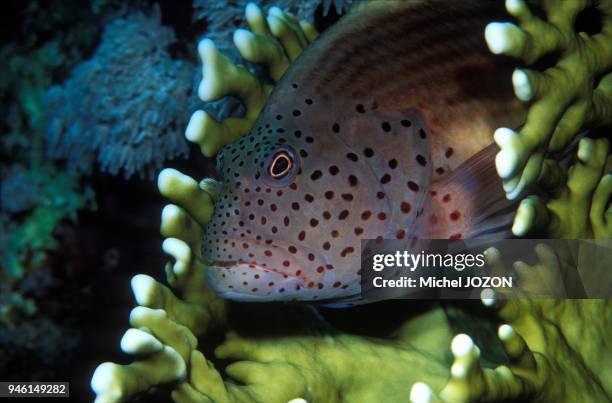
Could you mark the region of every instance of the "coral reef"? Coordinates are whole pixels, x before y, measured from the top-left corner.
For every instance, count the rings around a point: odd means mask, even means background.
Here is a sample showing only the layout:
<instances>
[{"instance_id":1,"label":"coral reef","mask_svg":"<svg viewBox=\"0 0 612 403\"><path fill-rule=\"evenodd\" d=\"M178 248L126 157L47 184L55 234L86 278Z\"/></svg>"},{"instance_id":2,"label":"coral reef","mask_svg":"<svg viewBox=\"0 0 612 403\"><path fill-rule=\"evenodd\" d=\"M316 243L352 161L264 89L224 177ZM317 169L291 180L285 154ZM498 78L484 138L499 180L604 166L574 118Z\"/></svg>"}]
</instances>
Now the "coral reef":
<instances>
[{"instance_id":1,"label":"coral reef","mask_svg":"<svg viewBox=\"0 0 612 403\"><path fill-rule=\"evenodd\" d=\"M515 70L512 79L516 96L521 100L530 103L527 120L518 132L510 128L499 128L495 134L495 140L501 149L496 158L497 172L504 182L504 187L508 198L516 198L541 175L544 157L550 153L560 154L573 142L580 131L589 127L612 124L612 41L610 1L593 2L588 0L537 2L546 17L541 17L532 11L523 0L506 0L506 10L517 19L518 24L494 22L486 27L485 37L491 52L519 58L529 65L548 57L557 57L556 64L542 71L526 68ZM601 29L591 33L584 32L576 20L589 11L595 12L601 20ZM590 25L597 26L596 19Z\"/></svg>"},{"instance_id":2,"label":"coral reef","mask_svg":"<svg viewBox=\"0 0 612 403\"><path fill-rule=\"evenodd\" d=\"M439 402L512 401L548 402L553 401L609 401L612 388L610 373L612 367L609 362L600 359L603 349L607 351L605 339L611 325L609 312L610 300L598 299L573 300L569 299L550 299L542 300L526 298L504 299L502 290L489 290L483 296L482 302L491 309L505 322L498 328L498 335L510 360L509 365L501 365L493 369L481 368L479 362L479 350L468 335L457 335L453 340L451 348L454 356L450 379L441 391L435 393L427 384L420 382L412 386L410 400L416 403ZM554 255L542 247L535 247L540 260L533 267L521 262L514 263L525 266L524 273L541 265L550 265ZM487 263L494 267L501 265L499 252L491 247L486 254ZM593 343L584 343L586 339Z\"/></svg>"},{"instance_id":3,"label":"coral reef","mask_svg":"<svg viewBox=\"0 0 612 403\"><path fill-rule=\"evenodd\" d=\"M92 58L77 66L63 85L52 87L47 94L47 104L50 114L46 129L47 152L54 158L66 158L70 166L82 172L90 173L95 160L100 163L100 170L116 174L122 171L126 178L135 174L152 178L164 161L180 156L187 156L188 148L180 132L181 125L188 113L192 79L193 66L188 62L172 59L166 48L176 40L172 29L161 25L158 7L154 7L150 16L139 12L128 17L114 20L105 29L101 43Z\"/></svg>"},{"instance_id":4,"label":"coral reef","mask_svg":"<svg viewBox=\"0 0 612 403\"><path fill-rule=\"evenodd\" d=\"M441 308L410 319L389 339L365 338L335 331L324 324L307 334L253 337L225 330L229 306L204 286L199 247L203 226L209 219L217 193L215 180L205 179L200 182L169 168L159 175L158 190L173 203L162 212L163 249L175 260L165 268L170 289L149 276L135 276L131 284L138 305L130 315L130 326L121 342L122 351L137 357L131 365L104 363L97 368L90 382L99 402L123 401L156 385L171 384L174 402L216 401L292 402L317 401L379 401L384 394L386 401L447 402L495 401L500 400L535 401L610 400L609 365L598 358L602 351L581 342L584 337L594 340L593 346L605 346L606 329L610 329L608 301L571 301L505 300L496 293L488 294L482 300L504 323L497 332L510 362L492 369L479 366L480 351L469 335L453 333ZM539 177L557 191L547 202L526 198L517 215L514 230L519 236L539 229L557 236L609 236L608 202L611 184L607 174L608 144L603 140L584 139L580 144L577 161L564 186L562 170L544 158L544 151L559 151L570 143L579 127L552 133L558 119L542 130L548 134L524 135L539 113L548 114L547 107L538 107L535 101L526 127L519 133L507 130L497 131L496 138L502 149L498 165L511 198ZM245 103L245 116L216 119L203 110L193 114L186 132L187 138L199 145L204 155L214 155L219 148L247 132L271 88L246 69L233 63L232 58L223 56L211 41L203 40L198 48L204 65L199 95L206 102L232 94ZM276 11L272 9L265 24L262 11L250 5L245 16L252 32L238 30L232 39L244 59L267 64L270 78L278 77L310 37L307 29L296 35L294 18L285 14L276 16L294 34L288 43L272 25ZM221 331L226 339L213 353L216 358L232 361L223 377L208 358L201 341L215 331ZM518 29L493 25L486 34L491 48L497 53L508 53L517 47L497 46ZM515 89L520 99L528 100L526 92L534 82L535 73L525 72L529 85L515 72ZM508 1L509 12L528 21L521 1ZM237 21L228 10L225 18L213 17L227 25L215 29L222 32ZM547 255L539 250L540 264L550 264ZM497 264L495 253L488 252L489 264ZM568 209L581 209L581 213L569 218ZM527 164L523 177L512 176ZM598 322L584 327L585 318ZM528 147L523 139L538 140ZM570 59L578 56L567 46ZM451 344L450 355L441 347ZM542 99L534 90L533 99ZM290 48L299 45L297 53Z\"/></svg>"}]
</instances>

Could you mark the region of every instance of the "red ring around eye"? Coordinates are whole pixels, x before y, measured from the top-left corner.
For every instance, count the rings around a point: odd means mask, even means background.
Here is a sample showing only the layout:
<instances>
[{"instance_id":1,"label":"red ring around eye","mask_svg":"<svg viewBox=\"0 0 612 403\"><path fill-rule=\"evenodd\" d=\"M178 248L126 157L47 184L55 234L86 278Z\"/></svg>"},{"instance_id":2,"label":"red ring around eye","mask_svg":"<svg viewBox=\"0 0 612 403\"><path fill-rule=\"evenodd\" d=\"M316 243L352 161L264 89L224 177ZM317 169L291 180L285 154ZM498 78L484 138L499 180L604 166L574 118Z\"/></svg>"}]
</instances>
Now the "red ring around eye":
<instances>
[{"instance_id":1,"label":"red ring around eye","mask_svg":"<svg viewBox=\"0 0 612 403\"><path fill-rule=\"evenodd\" d=\"M275 155L272 159L268 168L268 173L273 179L278 179L283 177L289 173L293 165L291 157L287 152L281 151Z\"/></svg>"}]
</instances>

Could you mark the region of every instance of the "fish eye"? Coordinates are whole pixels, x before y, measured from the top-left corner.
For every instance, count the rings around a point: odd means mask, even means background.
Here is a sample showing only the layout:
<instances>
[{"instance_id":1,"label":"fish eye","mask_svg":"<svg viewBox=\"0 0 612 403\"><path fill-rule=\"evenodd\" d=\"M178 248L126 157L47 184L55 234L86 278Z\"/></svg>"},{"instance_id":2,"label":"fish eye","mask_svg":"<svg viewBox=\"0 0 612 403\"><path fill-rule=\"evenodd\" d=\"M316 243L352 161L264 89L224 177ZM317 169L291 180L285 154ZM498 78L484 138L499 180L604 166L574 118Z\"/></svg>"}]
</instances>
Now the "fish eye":
<instances>
[{"instance_id":1,"label":"fish eye","mask_svg":"<svg viewBox=\"0 0 612 403\"><path fill-rule=\"evenodd\" d=\"M268 167L268 172L270 176L275 179L280 179L286 176L291 170L293 163L291 155L285 151L280 151L275 154L272 159Z\"/></svg>"},{"instance_id":2,"label":"fish eye","mask_svg":"<svg viewBox=\"0 0 612 403\"><path fill-rule=\"evenodd\" d=\"M294 153L289 148L283 148L278 150L270 157L266 166L267 175L275 184L285 184L292 180L297 170L297 160Z\"/></svg>"}]
</instances>

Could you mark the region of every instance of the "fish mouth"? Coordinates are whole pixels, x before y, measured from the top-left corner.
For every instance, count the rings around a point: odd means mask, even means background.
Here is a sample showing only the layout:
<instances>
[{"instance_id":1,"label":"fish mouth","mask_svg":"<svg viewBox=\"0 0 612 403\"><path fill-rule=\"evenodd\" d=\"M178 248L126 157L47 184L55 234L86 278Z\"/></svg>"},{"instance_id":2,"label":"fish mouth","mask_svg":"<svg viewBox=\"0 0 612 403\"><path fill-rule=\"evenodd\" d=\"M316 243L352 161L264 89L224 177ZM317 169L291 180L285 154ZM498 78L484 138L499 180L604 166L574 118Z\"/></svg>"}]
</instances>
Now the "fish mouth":
<instances>
[{"instance_id":1,"label":"fish mouth","mask_svg":"<svg viewBox=\"0 0 612 403\"><path fill-rule=\"evenodd\" d=\"M295 292L308 288L303 279L291 274L279 272L278 270L263 266L257 263L231 260L226 261L216 260L206 267L204 273L206 282L216 294L225 299L240 301L257 302L288 301L292 299ZM300 300L296 296L294 300Z\"/></svg>"},{"instance_id":2,"label":"fish mouth","mask_svg":"<svg viewBox=\"0 0 612 403\"><path fill-rule=\"evenodd\" d=\"M293 244L280 240L271 245L257 240L243 238L235 242L249 243L248 252L258 252L258 258L254 259L247 257L245 251L233 249L229 251L235 256L226 256L208 256L204 274L206 283L216 294L225 299L254 302L287 301L305 301L322 300L328 297L331 291L329 284L334 284L337 280L335 271L330 269L323 272L313 270L313 262L308 259L309 255L316 255L317 265L326 264L326 259L315 251L301 247L301 253L290 253L287 248ZM273 251L273 259L262 259L263 253L269 250Z\"/></svg>"}]
</instances>

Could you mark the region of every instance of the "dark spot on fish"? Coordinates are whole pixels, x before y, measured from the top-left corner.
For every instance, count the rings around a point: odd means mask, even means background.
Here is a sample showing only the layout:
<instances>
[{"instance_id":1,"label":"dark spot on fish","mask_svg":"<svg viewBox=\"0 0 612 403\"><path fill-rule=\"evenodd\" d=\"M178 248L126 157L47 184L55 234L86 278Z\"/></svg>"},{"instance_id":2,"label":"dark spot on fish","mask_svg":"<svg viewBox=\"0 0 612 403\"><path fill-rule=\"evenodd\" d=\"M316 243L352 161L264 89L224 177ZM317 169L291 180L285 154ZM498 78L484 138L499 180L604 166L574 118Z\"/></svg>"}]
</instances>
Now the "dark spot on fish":
<instances>
[{"instance_id":1,"label":"dark spot on fish","mask_svg":"<svg viewBox=\"0 0 612 403\"><path fill-rule=\"evenodd\" d=\"M426 158L423 156L419 154L418 156L417 154L416 160L421 166L425 166L427 163Z\"/></svg>"},{"instance_id":2,"label":"dark spot on fish","mask_svg":"<svg viewBox=\"0 0 612 403\"><path fill-rule=\"evenodd\" d=\"M283 222L285 226L289 226L290 222L290 218L287 216L285 216L283 220Z\"/></svg>"},{"instance_id":3,"label":"dark spot on fish","mask_svg":"<svg viewBox=\"0 0 612 403\"><path fill-rule=\"evenodd\" d=\"M386 184L391 181L391 176L388 174L386 174L381 177L380 181L382 184Z\"/></svg>"},{"instance_id":4,"label":"dark spot on fish","mask_svg":"<svg viewBox=\"0 0 612 403\"><path fill-rule=\"evenodd\" d=\"M356 154L352 153L347 153L346 156L348 159L354 162L357 162L358 160L358 156Z\"/></svg>"},{"instance_id":5,"label":"dark spot on fish","mask_svg":"<svg viewBox=\"0 0 612 403\"><path fill-rule=\"evenodd\" d=\"M299 130L295 130L297 131L294 131L294 135L296 138L300 138L302 134L303 133Z\"/></svg>"},{"instance_id":6,"label":"dark spot on fish","mask_svg":"<svg viewBox=\"0 0 612 403\"><path fill-rule=\"evenodd\" d=\"M367 220L371 217L372 213L369 211L364 211L361 215L362 220Z\"/></svg>"},{"instance_id":7,"label":"dark spot on fish","mask_svg":"<svg viewBox=\"0 0 612 403\"><path fill-rule=\"evenodd\" d=\"M436 173L440 174L441 175L445 173L445 172L444 168L440 167L439 167L437 168L436 169Z\"/></svg>"},{"instance_id":8,"label":"dark spot on fish","mask_svg":"<svg viewBox=\"0 0 612 403\"><path fill-rule=\"evenodd\" d=\"M304 197L305 201L306 201L310 203L314 201L314 197L312 195L308 194L307 193Z\"/></svg>"},{"instance_id":9,"label":"dark spot on fish","mask_svg":"<svg viewBox=\"0 0 612 403\"><path fill-rule=\"evenodd\" d=\"M309 155L308 154L305 150L301 149L300 148L299 155L300 153L300 157L305 158Z\"/></svg>"},{"instance_id":10,"label":"dark spot on fish","mask_svg":"<svg viewBox=\"0 0 612 403\"><path fill-rule=\"evenodd\" d=\"M416 192L420 191L419 190L419 185L412 181L409 181L407 184L408 188L413 191Z\"/></svg>"},{"instance_id":11,"label":"dark spot on fish","mask_svg":"<svg viewBox=\"0 0 612 403\"><path fill-rule=\"evenodd\" d=\"M305 138L305 141L308 143L313 143L314 141L315 140L311 137L309 136Z\"/></svg>"},{"instance_id":12,"label":"dark spot on fish","mask_svg":"<svg viewBox=\"0 0 612 403\"><path fill-rule=\"evenodd\" d=\"M331 217L331 213L329 211L325 211L322 215L325 219L329 220Z\"/></svg>"},{"instance_id":13,"label":"dark spot on fish","mask_svg":"<svg viewBox=\"0 0 612 403\"><path fill-rule=\"evenodd\" d=\"M396 159L392 159L388 162L388 166L392 169L393 169L397 168L398 164L397 160Z\"/></svg>"},{"instance_id":14,"label":"dark spot on fish","mask_svg":"<svg viewBox=\"0 0 612 403\"><path fill-rule=\"evenodd\" d=\"M381 125L382 130L385 132L390 132L391 130L391 125L387 122L383 122Z\"/></svg>"},{"instance_id":15,"label":"dark spot on fish","mask_svg":"<svg viewBox=\"0 0 612 403\"><path fill-rule=\"evenodd\" d=\"M342 250L341 255L343 257L345 257L350 254L354 252L354 248L349 246Z\"/></svg>"},{"instance_id":16,"label":"dark spot on fish","mask_svg":"<svg viewBox=\"0 0 612 403\"><path fill-rule=\"evenodd\" d=\"M377 198L379 199L383 199L385 197L385 193L381 191L377 192Z\"/></svg>"},{"instance_id":17,"label":"dark spot on fish","mask_svg":"<svg viewBox=\"0 0 612 403\"><path fill-rule=\"evenodd\" d=\"M296 109L295 111L294 109L292 113L294 117L297 117L301 115L301 111Z\"/></svg>"},{"instance_id":18,"label":"dark spot on fish","mask_svg":"<svg viewBox=\"0 0 612 403\"><path fill-rule=\"evenodd\" d=\"M317 170L313 172L310 177L312 181L320 179L322 175L322 172L319 170Z\"/></svg>"},{"instance_id":19,"label":"dark spot on fish","mask_svg":"<svg viewBox=\"0 0 612 403\"><path fill-rule=\"evenodd\" d=\"M419 135L421 139L426 139L427 136L425 131L421 128L420 130L419 128Z\"/></svg>"},{"instance_id":20,"label":"dark spot on fish","mask_svg":"<svg viewBox=\"0 0 612 403\"><path fill-rule=\"evenodd\" d=\"M384 220L388 217L387 216L384 212L381 212L377 214L377 218L380 220Z\"/></svg>"},{"instance_id":21,"label":"dark spot on fish","mask_svg":"<svg viewBox=\"0 0 612 403\"><path fill-rule=\"evenodd\" d=\"M334 229L331 233L331 235L333 238L337 238L339 235L339 231L335 230Z\"/></svg>"},{"instance_id":22,"label":"dark spot on fish","mask_svg":"<svg viewBox=\"0 0 612 403\"><path fill-rule=\"evenodd\" d=\"M374 154L374 151L370 148L365 148L364 150L364 154L367 158L371 158Z\"/></svg>"},{"instance_id":23,"label":"dark spot on fish","mask_svg":"<svg viewBox=\"0 0 612 403\"><path fill-rule=\"evenodd\" d=\"M288 251L293 254L297 253L297 248L294 246L292 245L288 247Z\"/></svg>"},{"instance_id":24,"label":"dark spot on fish","mask_svg":"<svg viewBox=\"0 0 612 403\"><path fill-rule=\"evenodd\" d=\"M308 105L312 105L313 103L312 99L305 99L305 103Z\"/></svg>"},{"instance_id":25,"label":"dark spot on fish","mask_svg":"<svg viewBox=\"0 0 612 403\"><path fill-rule=\"evenodd\" d=\"M299 210L300 206L298 202L293 202L291 205L292 209L295 210Z\"/></svg>"},{"instance_id":26,"label":"dark spot on fish","mask_svg":"<svg viewBox=\"0 0 612 403\"><path fill-rule=\"evenodd\" d=\"M283 266L288 267L290 266L290 261L286 260L282 262Z\"/></svg>"},{"instance_id":27,"label":"dark spot on fish","mask_svg":"<svg viewBox=\"0 0 612 403\"><path fill-rule=\"evenodd\" d=\"M442 202L449 202L451 200L451 196L450 194L446 194L447 195L444 195L442 200L444 201Z\"/></svg>"},{"instance_id":28,"label":"dark spot on fish","mask_svg":"<svg viewBox=\"0 0 612 403\"><path fill-rule=\"evenodd\" d=\"M276 120L280 120L279 121L283 119L283 116L279 114L277 115L276 116Z\"/></svg>"},{"instance_id":29,"label":"dark spot on fish","mask_svg":"<svg viewBox=\"0 0 612 403\"><path fill-rule=\"evenodd\" d=\"M332 131L335 133L339 133L340 131L340 127L338 123L334 123L332 127Z\"/></svg>"},{"instance_id":30,"label":"dark spot on fish","mask_svg":"<svg viewBox=\"0 0 612 403\"><path fill-rule=\"evenodd\" d=\"M355 235L360 235L364 232L363 228L359 227L355 227L357 228L354 228L354 231Z\"/></svg>"},{"instance_id":31,"label":"dark spot on fish","mask_svg":"<svg viewBox=\"0 0 612 403\"><path fill-rule=\"evenodd\" d=\"M304 240L306 235L305 232L306 231L301 231L298 235L298 240L302 241Z\"/></svg>"},{"instance_id":32,"label":"dark spot on fish","mask_svg":"<svg viewBox=\"0 0 612 403\"><path fill-rule=\"evenodd\" d=\"M457 221L460 217L461 216L459 211L455 210L450 215L450 219L453 221Z\"/></svg>"},{"instance_id":33,"label":"dark spot on fish","mask_svg":"<svg viewBox=\"0 0 612 403\"><path fill-rule=\"evenodd\" d=\"M403 201L405 202L402 202L400 207L402 212L402 213L406 214L410 212L412 207L411 208L411 204L409 202Z\"/></svg>"},{"instance_id":34,"label":"dark spot on fish","mask_svg":"<svg viewBox=\"0 0 612 403\"><path fill-rule=\"evenodd\" d=\"M328 250L332 247L331 246L330 242L326 241L327 242L324 242L322 246L324 250Z\"/></svg>"},{"instance_id":35,"label":"dark spot on fish","mask_svg":"<svg viewBox=\"0 0 612 403\"><path fill-rule=\"evenodd\" d=\"M310 221L310 225L311 227L315 227L317 226L319 222L315 219L313 217Z\"/></svg>"},{"instance_id":36,"label":"dark spot on fish","mask_svg":"<svg viewBox=\"0 0 612 403\"><path fill-rule=\"evenodd\" d=\"M316 270L318 273L322 273L325 269L323 266L318 266Z\"/></svg>"},{"instance_id":37,"label":"dark spot on fish","mask_svg":"<svg viewBox=\"0 0 612 403\"><path fill-rule=\"evenodd\" d=\"M445 156L446 158L450 158L453 154L454 152L453 148L450 147L446 149Z\"/></svg>"},{"instance_id":38,"label":"dark spot on fish","mask_svg":"<svg viewBox=\"0 0 612 403\"><path fill-rule=\"evenodd\" d=\"M333 176L334 176L339 173L339 168L337 166L333 165L329 167L329 173Z\"/></svg>"},{"instance_id":39,"label":"dark spot on fish","mask_svg":"<svg viewBox=\"0 0 612 403\"><path fill-rule=\"evenodd\" d=\"M354 175L349 175L348 180L350 186L353 187L357 186L358 182L358 180L356 176Z\"/></svg>"},{"instance_id":40,"label":"dark spot on fish","mask_svg":"<svg viewBox=\"0 0 612 403\"><path fill-rule=\"evenodd\" d=\"M405 231L403 230L398 230L396 233L396 238L401 240L402 239L405 237Z\"/></svg>"},{"instance_id":41,"label":"dark spot on fish","mask_svg":"<svg viewBox=\"0 0 612 403\"><path fill-rule=\"evenodd\" d=\"M342 194L341 197L346 201L352 201L353 199L353 195L348 193L344 193L346 194Z\"/></svg>"},{"instance_id":42,"label":"dark spot on fish","mask_svg":"<svg viewBox=\"0 0 612 403\"><path fill-rule=\"evenodd\" d=\"M453 234L448 238L453 239L460 239L462 238L462 234L460 233L457 233Z\"/></svg>"},{"instance_id":43,"label":"dark spot on fish","mask_svg":"<svg viewBox=\"0 0 612 403\"><path fill-rule=\"evenodd\" d=\"M311 253L308 254L308 258L310 261L314 261L315 259L315 255Z\"/></svg>"},{"instance_id":44,"label":"dark spot on fish","mask_svg":"<svg viewBox=\"0 0 612 403\"><path fill-rule=\"evenodd\" d=\"M410 127L412 125L411 121L407 120L401 120L400 124L405 127Z\"/></svg>"},{"instance_id":45,"label":"dark spot on fish","mask_svg":"<svg viewBox=\"0 0 612 403\"><path fill-rule=\"evenodd\" d=\"M365 108L363 104L357 104L356 107L356 111L359 113L365 113Z\"/></svg>"},{"instance_id":46,"label":"dark spot on fish","mask_svg":"<svg viewBox=\"0 0 612 403\"><path fill-rule=\"evenodd\" d=\"M331 200L334 196L334 192L332 191L326 191L325 194L325 198L329 200Z\"/></svg>"},{"instance_id":47,"label":"dark spot on fish","mask_svg":"<svg viewBox=\"0 0 612 403\"><path fill-rule=\"evenodd\" d=\"M338 219L343 220L347 218L349 214L349 212L348 210L344 210L339 214Z\"/></svg>"},{"instance_id":48,"label":"dark spot on fish","mask_svg":"<svg viewBox=\"0 0 612 403\"><path fill-rule=\"evenodd\" d=\"M292 87L295 89L299 88L298 87L298 84L294 83L292 83Z\"/></svg>"}]
</instances>

